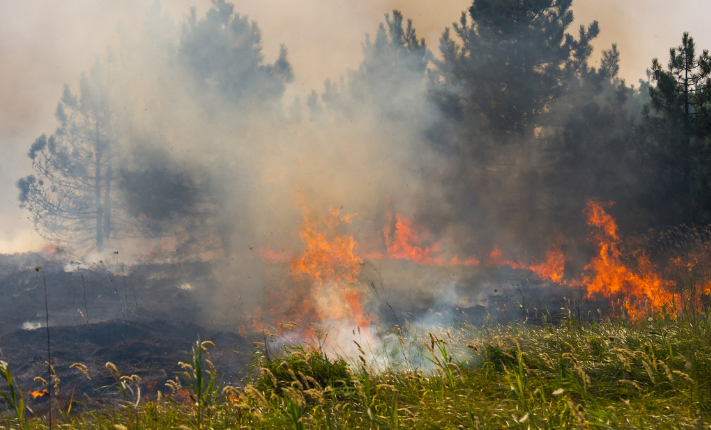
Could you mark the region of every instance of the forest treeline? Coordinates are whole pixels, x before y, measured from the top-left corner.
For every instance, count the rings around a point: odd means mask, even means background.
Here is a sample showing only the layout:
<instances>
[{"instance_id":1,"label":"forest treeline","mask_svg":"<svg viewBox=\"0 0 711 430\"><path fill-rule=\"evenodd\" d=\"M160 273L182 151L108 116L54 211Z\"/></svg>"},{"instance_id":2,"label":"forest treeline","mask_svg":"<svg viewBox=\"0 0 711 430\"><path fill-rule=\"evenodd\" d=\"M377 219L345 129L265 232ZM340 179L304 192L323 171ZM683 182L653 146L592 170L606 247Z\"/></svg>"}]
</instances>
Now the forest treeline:
<instances>
[{"instance_id":1,"label":"forest treeline","mask_svg":"<svg viewBox=\"0 0 711 430\"><path fill-rule=\"evenodd\" d=\"M427 148L413 167L420 181L417 220L435 232L456 228L461 249L474 250L486 243L515 242L531 252L548 246L559 234L585 238L585 227L580 214L588 198L617 202L611 210L627 233L642 232L671 225L709 224L711 215L711 61L707 50L697 49L690 34L681 35L680 44L649 63L648 80L632 85L618 75L624 56L615 45L594 54L592 44L601 30L597 22L573 29L573 0L477 0L443 33L436 54L416 33L415 24L397 11L388 14L374 34L365 36L361 64L337 81L328 80L304 100L284 100L285 91L299 71L292 68L285 45L272 63L264 60L259 27L223 0L215 0L205 17L197 17L194 8L174 39L155 37L143 60L159 64L163 81L184 93L183 100L172 91L149 108L169 111L184 100L209 123L195 128L205 137L196 147L222 151L206 132L219 123L238 123L244 137L264 132L264 120L277 129L297 124L325 130L349 130L344 123L368 127L405 149L415 139ZM234 202L230 178L214 172L237 170L220 156L207 163L188 166L171 158L170 115L150 119L154 132L144 133L125 112L127 63L107 55L82 79L77 93L66 85L56 112L59 125L55 133L38 137L28 151L35 174L19 179L20 203L45 238L101 250L115 238L176 236L179 248L215 235L228 253L230 235L221 233L240 210ZM154 22L164 23L160 10L155 10ZM240 145L261 145L247 137ZM154 26L152 35L167 25Z\"/></svg>"}]
</instances>

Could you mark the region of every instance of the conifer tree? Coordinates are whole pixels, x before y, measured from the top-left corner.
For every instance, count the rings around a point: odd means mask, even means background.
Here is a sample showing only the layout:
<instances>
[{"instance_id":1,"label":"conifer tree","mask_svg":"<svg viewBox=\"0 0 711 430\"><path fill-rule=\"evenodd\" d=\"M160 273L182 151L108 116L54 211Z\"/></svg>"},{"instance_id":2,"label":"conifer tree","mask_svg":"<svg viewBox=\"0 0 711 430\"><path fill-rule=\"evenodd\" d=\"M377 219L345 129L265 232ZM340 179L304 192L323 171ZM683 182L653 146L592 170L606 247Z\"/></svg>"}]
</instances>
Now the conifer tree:
<instances>
[{"instance_id":1,"label":"conifer tree","mask_svg":"<svg viewBox=\"0 0 711 430\"><path fill-rule=\"evenodd\" d=\"M489 130L502 136L530 137L536 125L536 120L552 103L563 95L566 85L566 76L576 72L587 72L587 61L592 51L590 43L598 34L599 30L596 20L586 28L581 25L578 40L566 32L573 20L571 0L475 0L468 11L462 13L459 23L453 23L453 29L458 41L453 38L450 29L446 30L439 43L444 60L438 63L438 71L433 80L436 95L446 111L472 125Z\"/></svg>"},{"instance_id":2,"label":"conifer tree","mask_svg":"<svg viewBox=\"0 0 711 430\"><path fill-rule=\"evenodd\" d=\"M694 40L688 33L683 33L681 46L671 48L667 68L663 68L659 60L655 58L652 63L649 92L651 101L644 113L646 128L647 147L661 163L658 185L663 197L678 208L679 219L669 221L701 221L699 209L705 207L704 212L711 212L711 173L708 159L711 154L708 148L711 131L711 62L708 50L704 50L697 58Z\"/></svg>"},{"instance_id":3,"label":"conifer tree","mask_svg":"<svg viewBox=\"0 0 711 430\"><path fill-rule=\"evenodd\" d=\"M79 96L72 94L67 84L55 114L60 126L52 136L41 135L31 146L28 155L35 173L19 180L16 184L20 191L20 206L29 210L37 231L44 237L51 240L82 245L90 244L101 252L109 240L114 229L112 221L113 202L112 185L115 179L114 163L117 147L117 131L113 120L114 113L109 94L106 69L97 64L89 77L81 75Z\"/></svg>"}]
</instances>

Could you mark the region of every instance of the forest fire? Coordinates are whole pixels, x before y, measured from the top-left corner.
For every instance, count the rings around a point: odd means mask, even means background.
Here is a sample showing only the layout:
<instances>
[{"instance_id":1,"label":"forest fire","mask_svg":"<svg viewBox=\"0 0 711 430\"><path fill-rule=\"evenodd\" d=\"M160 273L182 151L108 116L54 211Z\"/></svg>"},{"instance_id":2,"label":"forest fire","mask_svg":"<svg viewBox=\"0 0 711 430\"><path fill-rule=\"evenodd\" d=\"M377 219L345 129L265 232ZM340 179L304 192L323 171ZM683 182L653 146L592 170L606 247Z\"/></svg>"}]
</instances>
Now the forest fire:
<instances>
[{"instance_id":1,"label":"forest fire","mask_svg":"<svg viewBox=\"0 0 711 430\"><path fill-rule=\"evenodd\" d=\"M308 205L301 204L304 219L297 232L303 248L294 255L274 251L267 247L260 250L259 256L270 265L280 265L288 270L288 288L278 294L273 290L268 296L270 314L276 318L301 323L343 323L362 328L370 326L372 319L368 313L368 285L359 278L362 269L368 261L408 261L420 267L452 267L456 266L501 268L505 267L530 273L533 278L545 283L567 286L576 290L583 290L587 299L603 298L621 301L628 316L635 321L650 312L666 312L673 316L678 305L672 292L676 282L665 278L660 270L641 249L630 253L622 253L622 243L614 218L605 210L613 204L589 200L583 213L590 230L588 241L594 246L594 254L579 275L566 276L565 266L568 259L562 249L563 238L559 237L541 260L523 261L520 257L507 258L497 245L486 255L461 257L447 252L447 240L435 239L429 231L403 214L386 212L379 251L363 249L349 231L358 214L344 214L332 207L326 217L320 219ZM680 257L670 263L670 267L693 267L694 263ZM264 327L260 314L256 316L254 328ZM699 292L709 294L708 283Z\"/></svg>"},{"instance_id":2,"label":"forest fire","mask_svg":"<svg viewBox=\"0 0 711 430\"><path fill-rule=\"evenodd\" d=\"M418 233L417 228L412 220L402 214L395 214L395 220L394 231L391 235L392 222L393 218L391 212L386 212L386 225L383 229L384 243L387 250L386 256L390 259L409 260L421 266L477 266L480 264L479 260L473 257L469 257L461 261L457 255L448 259L441 254L440 248L443 241L439 240L428 247L424 246L421 237L426 236L429 240L430 232Z\"/></svg>"},{"instance_id":3,"label":"forest fire","mask_svg":"<svg viewBox=\"0 0 711 430\"><path fill-rule=\"evenodd\" d=\"M646 300L653 310L659 312L665 308L673 314L673 298L668 289L674 285L673 281L664 280L655 267L641 250L636 256L636 271L623 263L620 248L620 242L615 221L603 208L612 204L593 201L588 201L585 211L587 223L592 229L589 240L595 245L597 253L586 267L581 282L587 289L588 298L597 293L608 298L621 297L624 301L624 305L633 320L639 319L642 311L639 301ZM636 305L631 302L635 299L639 300Z\"/></svg>"},{"instance_id":4,"label":"forest fire","mask_svg":"<svg viewBox=\"0 0 711 430\"><path fill-rule=\"evenodd\" d=\"M328 217L319 219L308 205L300 204L304 219L299 228L298 235L304 249L287 261L279 254L270 250L260 251L261 258L273 264L285 265L288 270L288 279L283 280L292 288L277 295L273 290L269 295L269 305L270 313L283 316L285 320L293 321L303 326L307 323L330 323L345 324L364 329L370 326L371 319L363 308L362 294L355 285L364 262L356 253L357 244L351 234L339 234L338 229L343 223L349 223L353 215L342 215L339 210L330 209ZM254 328L263 327L262 322L257 318L254 322Z\"/></svg>"}]
</instances>

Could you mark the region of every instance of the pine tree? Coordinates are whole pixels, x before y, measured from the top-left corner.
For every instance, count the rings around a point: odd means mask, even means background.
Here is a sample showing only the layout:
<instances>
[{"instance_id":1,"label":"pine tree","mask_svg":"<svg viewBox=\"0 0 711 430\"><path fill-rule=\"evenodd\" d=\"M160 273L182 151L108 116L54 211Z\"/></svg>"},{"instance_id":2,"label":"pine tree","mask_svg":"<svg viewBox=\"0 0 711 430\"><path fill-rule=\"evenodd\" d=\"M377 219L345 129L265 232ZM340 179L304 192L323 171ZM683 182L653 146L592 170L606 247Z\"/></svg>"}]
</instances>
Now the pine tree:
<instances>
[{"instance_id":1,"label":"pine tree","mask_svg":"<svg viewBox=\"0 0 711 430\"><path fill-rule=\"evenodd\" d=\"M397 122L416 115L422 107L422 102L426 100L425 76L432 57L423 39L418 38L411 19L405 22L403 14L395 9L392 14L385 14L385 23L379 24L374 40L367 34L363 46L363 59L357 69L348 71L346 80L343 76L338 84L326 79L324 91L320 97L329 109L326 113L318 103L318 96L314 91L306 102L313 119L321 118L328 113L352 118L358 112L366 111L381 122Z\"/></svg>"},{"instance_id":2,"label":"pine tree","mask_svg":"<svg viewBox=\"0 0 711 430\"><path fill-rule=\"evenodd\" d=\"M112 222L112 184L114 180L114 160L117 147L117 134L113 119L114 114L108 89L106 70L97 64L89 77L82 75L80 82L80 96L73 95L66 84L55 115L61 125L50 138L43 134L33 142L28 153L35 173L19 180L16 184L20 191L20 207L29 210L36 229L42 236L50 240L83 245L93 242L93 247L102 252L114 229Z\"/></svg>"},{"instance_id":3,"label":"pine tree","mask_svg":"<svg viewBox=\"0 0 711 430\"><path fill-rule=\"evenodd\" d=\"M709 160L708 140L711 135L711 59L706 49L697 58L694 39L684 32L681 45L670 49L670 56L666 71L657 58L653 60L651 72L651 84L648 92L652 101L643 114L647 128L647 147L661 163L661 193L677 207L680 216L675 222L701 221L695 207L706 206L706 210L711 210L711 202Z\"/></svg>"},{"instance_id":4,"label":"pine tree","mask_svg":"<svg viewBox=\"0 0 711 430\"><path fill-rule=\"evenodd\" d=\"M212 0L213 6L207 13L204 19L198 20L193 7L188 23L184 26L179 47L179 60L192 74L201 91L207 91L210 96L218 94L235 104L242 106L249 106L250 109L279 101L285 90L285 84L293 80L291 65L288 60L286 47L282 44L279 56L273 64L265 64L262 52L261 33L256 23L249 21L247 17L234 13L234 7L223 0Z\"/></svg>"},{"instance_id":5,"label":"pine tree","mask_svg":"<svg viewBox=\"0 0 711 430\"><path fill-rule=\"evenodd\" d=\"M443 60L438 63L438 71L433 80L435 94L444 110L474 126L502 136L531 137L536 124L536 119L545 112L549 105L564 94L567 76L576 72L587 72L587 61L592 51L590 43L598 34L599 30L596 20L585 29L581 25L578 40L566 32L574 18L570 9L572 0L475 0L467 12L463 12L459 23L454 23L453 28L459 42L453 39L450 30L446 30L439 42Z\"/></svg>"}]
</instances>

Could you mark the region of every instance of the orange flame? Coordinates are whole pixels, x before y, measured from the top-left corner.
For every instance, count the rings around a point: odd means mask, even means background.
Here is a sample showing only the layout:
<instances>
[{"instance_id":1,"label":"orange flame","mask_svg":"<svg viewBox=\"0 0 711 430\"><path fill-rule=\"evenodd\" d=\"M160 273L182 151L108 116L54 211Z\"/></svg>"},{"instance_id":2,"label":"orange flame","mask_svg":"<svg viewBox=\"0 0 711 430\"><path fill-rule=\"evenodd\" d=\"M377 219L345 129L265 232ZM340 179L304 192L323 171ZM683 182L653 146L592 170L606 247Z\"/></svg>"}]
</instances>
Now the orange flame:
<instances>
[{"instance_id":1,"label":"orange flame","mask_svg":"<svg viewBox=\"0 0 711 430\"><path fill-rule=\"evenodd\" d=\"M475 267L482 264L481 260L472 255L462 260L459 256L445 257L440 249L443 245L443 240L434 241L428 248L422 244L432 235L428 232L418 233L418 229L412 220L401 214L396 214L396 221L393 234L391 234L392 215L388 212L386 216L386 225L383 230L387 253L387 257L393 259L408 260L422 266L470 266ZM563 277L565 258L559 243L547 252L544 262L529 264L507 259L497 245L485 259L484 264L491 267L499 267L508 266L515 269L530 270L541 279L559 283L565 283ZM372 253L368 257L381 258L382 254ZM425 240L420 238L424 236Z\"/></svg>"},{"instance_id":2,"label":"orange flame","mask_svg":"<svg viewBox=\"0 0 711 430\"><path fill-rule=\"evenodd\" d=\"M594 201L588 201L584 213L587 218L587 224L592 227L590 241L595 245L597 252L588 265L585 266L581 283L587 287L587 296L591 297L596 293L608 298L621 297L625 299L625 307L633 321L639 318L643 311L638 304L631 303L630 299L635 298L639 301L646 300L648 304L658 311L672 303L672 297L667 288L674 283L665 280L656 272L656 268L642 252L637 257L637 270L633 271L622 262L623 257L619 247L620 239L617 233L617 226L614 219L603 209L612 205L612 201L605 203Z\"/></svg>"},{"instance_id":3,"label":"orange flame","mask_svg":"<svg viewBox=\"0 0 711 430\"><path fill-rule=\"evenodd\" d=\"M565 257L561 249L560 240L547 253L544 261L540 263L528 266L527 269L532 271L539 278L543 280L548 280L557 283L567 283L563 278L564 275Z\"/></svg>"},{"instance_id":4,"label":"orange flame","mask_svg":"<svg viewBox=\"0 0 711 430\"><path fill-rule=\"evenodd\" d=\"M269 247L265 246L260 248L258 252L259 257L264 260L273 263L282 263L290 261L290 256L286 252L282 251L278 252Z\"/></svg>"},{"instance_id":5,"label":"orange flame","mask_svg":"<svg viewBox=\"0 0 711 430\"><path fill-rule=\"evenodd\" d=\"M410 260L419 265L444 265L443 257L432 257L438 250L438 244L435 243L429 247L425 247L421 246L421 241L418 234L413 227L413 221L400 214L396 214L395 232L391 241L388 229L391 222L391 215L387 213L386 217L388 222L384 232L386 246L390 257L396 259L403 259Z\"/></svg>"},{"instance_id":6,"label":"orange flame","mask_svg":"<svg viewBox=\"0 0 711 430\"><path fill-rule=\"evenodd\" d=\"M34 398L46 396L49 396L50 394L48 390L46 389L44 389L40 391L30 391L30 393L33 397Z\"/></svg>"},{"instance_id":7,"label":"orange flame","mask_svg":"<svg viewBox=\"0 0 711 430\"><path fill-rule=\"evenodd\" d=\"M490 253L485 261L485 264L490 267L496 267L509 266L515 269L521 268L521 264L505 258L503 252L499 248L498 244L495 244L493 249Z\"/></svg>"},{"instance_id":8,"label":"orange flame","mask_svg":"<svg viewBox=\"0 0 711 430\"><path fill-rule=\"evenodd\" d=\"M59 249L60 248L56 245L51 244L47 244L43 247L42 251L47 254L56 254Z\"/></svg>"},{"instance_id":9,"label":"orange flame","mask_svg":"<svg viewBox=\"0 0 711 430\"><path fill-rule=\"evenodd\" d=\"M304 248L297 255L286 258L284 253L279 254L268 248L260 249L260 257L272 263L283 262L288 269L289 289L278 293L270 290L271 314L288 321L324 323L330 321L349 322L364 328L370 325L371 319L364 310L362 294L357 285L358 277L364 262L356 253L358 245L351 234L339 234L339 229L342 223L350 223L354 214L342 215L339 210L330 208L328 217L319 219L308 205L301 203L304 220L300 226L298 234ZM254 327L263 327L258 314L253 322Z\"/></svg>"},{"instance_id":10,"label":"orange flame","mask_svg":"<svg viewBox=\"0 0 711 430\"><path fill-rule=\"evenodd\" d=\"M259 254L262 259L272 264L280 264L288 269L288 288L284 291L269 291L272 315L283 315L285 320L302 322L349 321L361 327L369 327L371 320L364 308L364 291L358 279L365 259L386 259L410 261L421 266L472 266L507 267L529 271L538 279L552 283L585 288L588 299L598 295L613 299L622 298L630 318L637 320L649 309L659 311L666 307L673 314L674 297L670 289L675 283L664 278L643 251L623 254L617 223L605 210L613 204L588 200L584 214L590 230L589 240L595 248L595 254L577 279L565 279L566 257L562 249L562 237L550 247L542 260L509 259L497 245L482 259L472 256L462 258L448 251L451 240L434 238L431 232L403 214L386 212L381 241L366 241L370 249L360 250L357 242L346 228L358 214L341 214L339 210L331 209L326 217L318 218L310 207L301 202L304 219L297 232L304 249L295 255L265 247L260 248ZM691 254L685 259L678 258L671 263L690 271L700 265L698 259ZM700 291L707 295L711 294L711 280L702 284ZM261 326L259 317L255 317L254 326ZM707 251L711 261L711 250Z\"/></svg>"},{"instance_id":11,"label":"orange flame","mask_svg":"<svg viewBox=\"0 0 711 430\"><path fill-rule=\"evenodd\" d=\"M394 229L391 235L392 225L392 216L391 212L386 212L386 226L382 229L388 258L402 260L408 260L422 266L477 266L481 263L476 257L469 257L461 261L457 255L450 258L445 257L440 249L443 244L443 240L434 241L429 247L422 244L430 241L431 233L415 225L414 221L402 214L396 214ZM376 253L369 253L368 257L382 258L382 254Z\"/></svg>"},{"instance_id":12,"label":"orange flame","mask_svg":"<svg viewBox=\"0 0 711 430\"><path fill-rule=\"evenodd\" d=\"M310 281L318 284L343 282L350 283L356 282L363 260L355 255L354 251L357 245L352 235L336 236L333 231L340 223L340 211L331 209L331 215L320 223L313 219L313 215L309 212L304 214L305 219L300 228L299 236L305 247L304 252L290 263L291 273L294 278Z\"/></svg>"}]
</instances>

